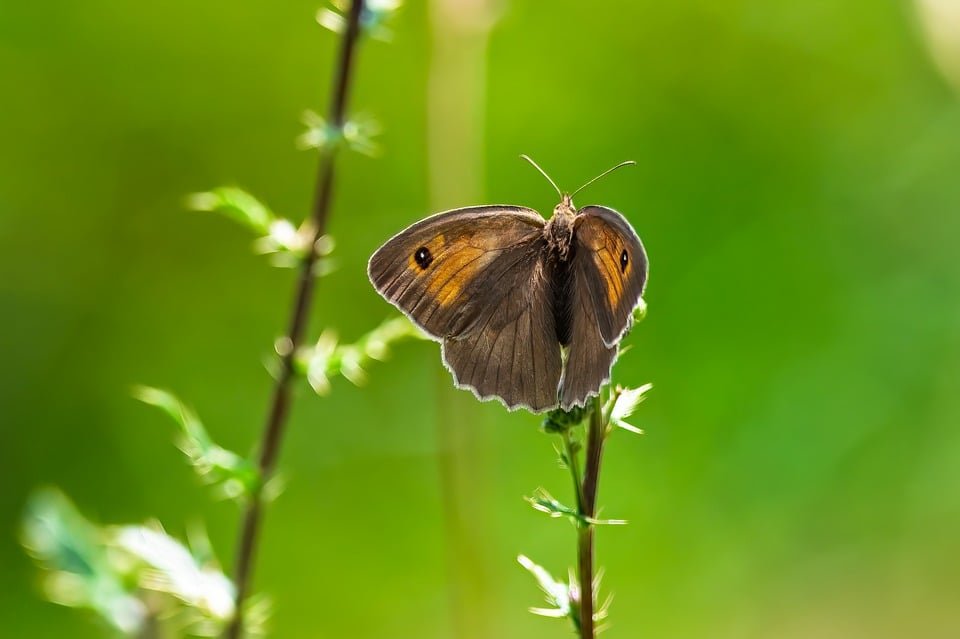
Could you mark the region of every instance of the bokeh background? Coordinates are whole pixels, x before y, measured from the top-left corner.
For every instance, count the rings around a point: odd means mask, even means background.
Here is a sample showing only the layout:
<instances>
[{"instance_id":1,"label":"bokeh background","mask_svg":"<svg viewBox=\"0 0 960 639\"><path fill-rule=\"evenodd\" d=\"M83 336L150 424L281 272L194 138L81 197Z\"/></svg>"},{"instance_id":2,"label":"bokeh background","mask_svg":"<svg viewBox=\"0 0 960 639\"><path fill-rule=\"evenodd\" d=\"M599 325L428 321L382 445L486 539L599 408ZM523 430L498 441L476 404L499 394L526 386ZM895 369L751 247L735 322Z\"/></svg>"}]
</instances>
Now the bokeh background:
<instances>
[{"instance_id":1,"label":"bokeh background","mask_svg":"<svg viewBox=\"0 0 960 639\"><path fill-rule=\"evenodd\" d=\"M617 366L618 381L656 386L636 419L646 436L615 435L607 451L600 497L606 515L630 519L629 527L601 529L597 549L613 601L609 637L956 637L960 629L960 200L960 8L951 0L816 2L753 0L607 3L514 1L496 6L465 64L473 89L430 81L442 40L470 30L417 2L406 5L392 22L393 42L366 42L360 53L354 107L382 123L382 158L343 155L331 225L340 270L321 281L312 331L331 326L349 341L394 313L366 282L365 260L381 241L435 207L427 139L463 140L479 190L460 203L506 202L550 211L557 197L518 154L530 153L568 190L624 158L640 165L606 178L577 199L622 210L645 241L651 260L647 318L628 338L633 349ZM4 2L0 8L0 632L9 637L108 636L93 616L44 602L36 588L37 572L16 539L25 500L34 486L60 485L87 515L104 523L160 520L173 535L203 521L224 565L229 567L239 513L234 503L212 500L172 444L174 428L161 414L129 398L135 382L170 388L195 407L220 444L249 452L262 424L271 382L262 365L287 316L294 275L251 253L249 234L221 218L184 209L185 195L226 183L245 187L282 214L298 218L309 209L316 155L294 149L301 111L325 104L336 39L314 23L315 2L87 2ZM520 497L541 486L566 499L568 482L535 416L457 400L456 419L472 425L457 501L472 519L471 561L452 557L438 431L446 382L435 343L409 342L372 368L364 389L338 378L328 399L301 388L281 460L288 487L267 515L255 586L274 599L273 637L555 637L569 635L565 622L534 618L525 608L542 603L536 585L514 560L522 551L561 576L573 561L573 530L532 511ZM469 132L437 130L428 105L446 90L469 101L479 122Z\"/></svg>"}]
</instances>

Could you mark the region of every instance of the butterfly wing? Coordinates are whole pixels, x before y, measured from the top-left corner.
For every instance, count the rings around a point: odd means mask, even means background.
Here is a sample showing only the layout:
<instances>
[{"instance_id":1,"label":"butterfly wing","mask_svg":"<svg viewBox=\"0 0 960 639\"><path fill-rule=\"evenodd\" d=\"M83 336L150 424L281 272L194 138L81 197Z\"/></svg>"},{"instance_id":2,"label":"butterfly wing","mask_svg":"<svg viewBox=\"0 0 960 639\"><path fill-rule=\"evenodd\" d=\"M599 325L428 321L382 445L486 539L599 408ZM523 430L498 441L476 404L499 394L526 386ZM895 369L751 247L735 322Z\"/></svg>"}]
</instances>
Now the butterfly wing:
<instances>
[{"instance_id":1,"label":"butterfly wing","mask_svg":"<svg viewBox=\"0 0 960 639\"><path fill-rule=\"evenodd\" d=\"M596 312L592 301L583 294L574 293L570 330L570 340L560 393L560 405L565 410L569 410L575 406L584 406L591 395L597 395L602 384L609 380L611 367L617 351L617 346L606 346L600 334ZM571 274L571 289L583 291L585 286L582 274L575 271Z\"/></svg>"},{"instance_id":2,"label":"butterfly wing","mask_svg":"<svg viewBox=\"0 0 960 639\"><path fill-rule=\"evenodd\" d=\"M546 241L538 237L531 250L499 283L487 309L476 324L462 335L446 338L443 343L443 360L453 373L459 387L470 388L479 399L498 397L510 410L521 406L536 412L556 408L562 362L555 327L551 281L544 258Z\"/></svg>"},{"instance_id":3,"label":"butterfly wing","mask_svg":"<svg viewBox=\"0 0 960 639\"><path fill-rule=\"evenodd\" d=\"M588 206L579 210L574 226L574 240L576 244L573 270L581 269L587 295L596 311L596 318L605 346L615 346L629 326L633 311L640 302L647 278L648 264L646 253L640 239L627 220L619 213L606 207Z\"/></svg>"},{"instance_id":4,"label":"butterfly wing","mask_svg":"<svg viewBox=\"0 0 960 639\"><path fill-rule=\"evenodd\" d=\"M537 411L555 406L561 370L560 350L554 326L551 290L544 260L543 218L528 208L499 206L459 209L425 219L392 238L372 256L367 271L376 289L434 338L443 341L443 358L459 386L471 389L481 400L497 396L511 409L522 405Z\"/></svg>"},{"instance_id":5,"label":"butterfly wing","mask_svg":"<svg viewBox=\"0 0 960 639\"><path fill-rule=\"evenodd\" d=\"M570 335L568 356L561 386L561 405L565 410L577 405L583 406L589 397L597 394L602 384L609 380L611 367L617 351L617 344L630 323L633 310L640 302L647 275L647 258L642 244L630 225L620 214L608 208L592 206L581 209L574 224L574 253L570 269L569 291L570 299Z\"/></svg>"},{"instance_id":6,"label":"butterfly wing","mask_svg":"<svg viewBox=\"0 0 960 639\"><path fill-rule=\"evenodd\" d=\"M490 286L499 280L527 253L532 242L542 235L543 220L535 211L518 207L483 206L458 209L435 215L414 224L389 240L373 254L368 265L368 277L380 293L435 339L461 334L478 319L489 299Z\"/></svg>"}]
</instances>

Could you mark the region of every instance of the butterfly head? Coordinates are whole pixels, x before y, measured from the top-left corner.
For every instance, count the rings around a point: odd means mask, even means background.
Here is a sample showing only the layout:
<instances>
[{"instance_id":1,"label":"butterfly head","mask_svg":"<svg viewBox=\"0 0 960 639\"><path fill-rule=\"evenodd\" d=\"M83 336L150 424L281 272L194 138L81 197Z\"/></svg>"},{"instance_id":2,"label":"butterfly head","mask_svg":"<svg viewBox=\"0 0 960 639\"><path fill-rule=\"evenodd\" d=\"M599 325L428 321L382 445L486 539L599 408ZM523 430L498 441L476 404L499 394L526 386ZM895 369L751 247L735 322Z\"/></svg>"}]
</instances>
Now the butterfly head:
<instances>
[{"instance_id":1,"label":"butterfly head","mask_svg":"<svg viewBox=\"0 0 960 639\"><path fill-rule=\"evenodd\" d=\"M554 209L552 216L545 226L544 233L551 248L562 261L567 261L573 234L573 230L576 212L571 196L562 194L561 201Z\"/></svg>"},{"instance_id":2,"label":"butterfly head","mask_svg":"<svg viewBox=\"0 0 960 639\"><path fill-rule=\"evenodd\" d=\"M552 178L535 162L527 155L519 156L528 162L543 175L561 197L561 201L554 209L551 221L555 227L572 228L573 220L576 216L576 209L573 203L573 197L582 190L608 174L622 167L637 164L633 161L622 162L600 174L569 194L562 192Z\"/></svg>"},{"instance_id":3,"label":"butterfly head","mask_svg":"<svg viewBox=\"0 0 960 639\"><path fill-rule=\"evenodd\" d=\"M572 223L573 219L576 215L576 210L571 196L564 194L562 197L561 202L554 208L552 217L556 219L560 223Z\"/></svg>"},{"instance_id":4,"label":"butterfly head","mask_svg":"<svg viewBox=\"0 0 960 639\"><path fill-rule=\"evenodd\" d=\"M545 226L544 232L549 244L562 260L568 259L577 211L573 203L573 197L586 187L621 167L636 164L632 161L622 162L600 174L569 194L562 192L551 177L535 162L529 157L525 155L520 156L540 172L553 187L561 198L560 203L554 208L552 216Z\"/></svg>"},{"instance_id":5,"label":"butterfly head","mask_svg":"<svg viewBox=\"0 0 960 639\"><path fill-rule=\"evenodd\" d=\"M573 194L567 194L561 191L552 178L535 162L528 155L521 155L520 157L530 163L536 170L540 172L551 185L560 197L562 201L553 209L553 214L547 226L549 230L548 235L556 235L559 233L569 233L572 229L573 221L576 215L576 209L572 201Z\"/></svg>"}]
</instances>

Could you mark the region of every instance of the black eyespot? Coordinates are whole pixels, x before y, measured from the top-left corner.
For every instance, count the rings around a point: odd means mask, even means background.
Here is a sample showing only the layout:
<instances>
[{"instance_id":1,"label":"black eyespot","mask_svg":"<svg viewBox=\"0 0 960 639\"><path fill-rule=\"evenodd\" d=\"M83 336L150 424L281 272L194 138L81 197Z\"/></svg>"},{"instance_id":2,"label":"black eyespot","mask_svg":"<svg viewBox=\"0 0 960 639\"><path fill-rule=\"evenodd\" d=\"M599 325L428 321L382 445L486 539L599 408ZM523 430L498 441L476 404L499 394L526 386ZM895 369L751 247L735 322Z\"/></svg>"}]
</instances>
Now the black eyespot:
<instances>
[{"instance_id":1,"label":"black eyespot","mask_svg":"<svg viewBox=\"0 0 960 639\"><path fill-rule=\"evenodd\" d=\"M427 247L421 246L414 254L414 260L421 269L425 269L430 266L433 260L433 256Z\"/></svg>"},{"instance_id":2,"label":"black eyespot","mask_svg":"<svg viewBox=\"0 0 960 639\"><path fill-rule=\"evenodd\" d=\"M629 262L629 257L627 251L624 249L621 254L620 258L620 262L621 272L625 272L626 269Z\"/></svg>"}]
</instances>

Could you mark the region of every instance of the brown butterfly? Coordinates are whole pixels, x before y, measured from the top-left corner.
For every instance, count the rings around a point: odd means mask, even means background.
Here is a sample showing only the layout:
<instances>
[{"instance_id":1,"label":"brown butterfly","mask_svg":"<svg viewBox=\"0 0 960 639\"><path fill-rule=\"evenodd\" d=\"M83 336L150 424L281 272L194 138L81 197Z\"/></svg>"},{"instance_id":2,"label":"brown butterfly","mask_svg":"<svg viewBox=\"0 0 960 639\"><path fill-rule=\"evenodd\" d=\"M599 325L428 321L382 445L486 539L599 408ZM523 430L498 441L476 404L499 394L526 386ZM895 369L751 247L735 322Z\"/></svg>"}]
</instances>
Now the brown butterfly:
<instances>
[{"instance_id":1,"label":"brown butterfly","mask_svg":"<svg viewBox=\"0 0 960 639\"><path fill-rule=\"evenodd\" d=\"M549 176L526 156L522 156L544 174L562 198L548 221L531 208L502 205L464 207L433 215L408 227L381 246L368 261L368 276L378 292L442 345L442 356L458 387L470 389L480 399L498 398L511 410L522 406L534 412L585 405L608 379L620 339L631 324L633 310L641 303L649 265L643 245L628 221L615 210L600 206L574 207L572 197L584 187L629 162L617 165L568 195L561 193Z\"/></svg>"}]
</instances>

